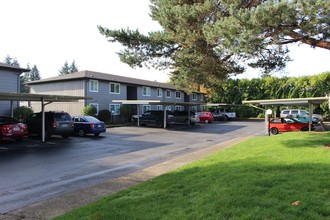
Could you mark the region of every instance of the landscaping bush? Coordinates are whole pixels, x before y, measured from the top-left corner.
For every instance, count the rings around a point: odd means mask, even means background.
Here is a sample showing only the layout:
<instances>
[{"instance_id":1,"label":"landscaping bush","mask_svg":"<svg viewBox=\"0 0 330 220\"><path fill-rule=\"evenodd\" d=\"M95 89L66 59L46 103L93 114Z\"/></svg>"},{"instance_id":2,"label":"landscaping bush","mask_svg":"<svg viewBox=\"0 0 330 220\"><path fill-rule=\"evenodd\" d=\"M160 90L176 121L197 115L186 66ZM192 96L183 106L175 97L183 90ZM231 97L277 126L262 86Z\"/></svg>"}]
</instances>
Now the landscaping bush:
<instances>
[{"instance_id":1,"label":"landscaping bush","mask_svg":"<svg viewBox=\"0 0 330 220\"><path fill-rule=\"evenodd\" d=\"M89 105L87 106L85 106L82 111L82 114L85 115L91 116L95 117L97 112L97 110L95 106Z\"/></svg>"},{"instance_id":2,"label":"landscaping bush","mask_svg":"<svg viewBox=\"0 0 330 220\"><path fill-rule=\"evenodd\" d=\"M26 106L21 106L17 108L15 108L13 113L15 118L19 120L20 121L24 121L29 115L33 113L33 110L30 108Z\"/></svg>"},{"instance_id":3,"label":"landscaping bush","mask_svg":"<svg viewBox=\"0 0 330 220\"><path fill-rule=\"evenodd\" d=\"M100 111L99 110L98 118L99 120L104 122L106 123L110 121L111 119L111 112L109 110L105 109Z\"/></svg>"}]
</instances>

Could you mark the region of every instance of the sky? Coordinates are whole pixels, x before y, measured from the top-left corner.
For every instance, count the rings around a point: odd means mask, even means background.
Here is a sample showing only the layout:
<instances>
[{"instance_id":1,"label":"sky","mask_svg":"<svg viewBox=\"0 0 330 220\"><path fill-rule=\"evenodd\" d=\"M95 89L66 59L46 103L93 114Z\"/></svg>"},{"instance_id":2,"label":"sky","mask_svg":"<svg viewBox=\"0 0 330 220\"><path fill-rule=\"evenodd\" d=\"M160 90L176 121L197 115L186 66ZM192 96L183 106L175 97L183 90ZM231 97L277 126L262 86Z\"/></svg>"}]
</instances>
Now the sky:
<instances>
[{"instance_id":1,"label":"sky","mask_svg":"<svg viewBox=\"0 0 330 220\"><path fill-rule=\"evenodd\" d=\"M98 25L111 29L129 28L133 30L137 29L146 34L150 31L161 30L159 24L150 18L149 0L59 0L55 1L33 0L12 0L0 2L2 10L0 14L1 27L0 42L0 63L7 55L17 59L22 67L37 65L42 79L57 76L60 69L66 61L70 64L74 60L79 70L87 70L161 82L167 82L169 78L168 72L144 68L133 69L126 64L121 62L117 54L122 48L119 43L109 43L104 36L100 34L97 28ZM330 70L330 51L322 49L313 49L305 45L299 47L295 46L291 48L291 57L295 60L288 65L284 72L288 76L298 76L318 74ZM259 76L259 70L249 70L238 78L250 78Z\"/></svg>"}]
</instances>

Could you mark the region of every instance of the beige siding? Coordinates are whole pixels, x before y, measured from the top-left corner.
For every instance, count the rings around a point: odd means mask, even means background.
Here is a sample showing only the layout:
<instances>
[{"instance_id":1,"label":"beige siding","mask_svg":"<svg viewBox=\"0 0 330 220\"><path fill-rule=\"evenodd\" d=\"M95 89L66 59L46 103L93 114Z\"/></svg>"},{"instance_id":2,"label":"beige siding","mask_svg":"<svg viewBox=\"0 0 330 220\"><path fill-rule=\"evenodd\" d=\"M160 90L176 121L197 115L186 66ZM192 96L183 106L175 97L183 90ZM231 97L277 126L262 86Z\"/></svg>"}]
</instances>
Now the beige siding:
<instances>
[{"instance_id":1,"label":"beige siding","mask_svg":"<svg viewBox=\"0 0 330 220\"><path fill-rule=\"evenodd\" d=\"M51 95L63 95L80 96L84 96L84 81L82 80L77 81L76 79L76 81L56 82L46 83L44 84L30 85L31 87L30 93L50 94Z\"/></svg>"},{"instance_id":2,"label":"beige siding","mask_svg":"<svg viewBox=\"0 0 330 220\"><path fill-rule=\"evenodd\" d=\"M35 93L55 95L78 96L85 96L84 91L84 80L74 80L76 81L59 82L55 82L47 83L43 84L31 85L30 93ZM63 111L68 112L71 116L76 115L81 115L84 107L84 100L80 100L76 102L58 102L47 104L45 107L45 111ZM41 111L41 102L31 102L30 105L35 112Z\"/></svg>"}]
</instances>

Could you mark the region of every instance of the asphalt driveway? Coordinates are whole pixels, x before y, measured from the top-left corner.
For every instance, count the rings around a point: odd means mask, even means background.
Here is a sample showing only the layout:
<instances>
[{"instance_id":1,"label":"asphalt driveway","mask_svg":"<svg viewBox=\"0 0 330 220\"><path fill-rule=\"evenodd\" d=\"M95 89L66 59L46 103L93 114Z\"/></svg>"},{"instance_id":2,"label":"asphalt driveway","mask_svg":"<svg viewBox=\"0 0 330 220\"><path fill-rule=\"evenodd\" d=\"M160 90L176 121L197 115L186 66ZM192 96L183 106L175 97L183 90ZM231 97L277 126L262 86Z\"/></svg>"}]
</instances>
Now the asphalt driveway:
<instances>
[{"instance_id":1,"label":"asphalt driveway","mask_svg":"<svg viewBox=\"0 0 330 220\"><path fill-rule=\"evenodd\" d=\"M65 139L55 137L42 144L38 138L31 138L21 143L8 143L0 142L0 213L4 214L29 205L85 188L141 170L206 148L240 137L247 137L257 135L264 135L264 123L260 121L230 121L228 122L218 122L210 124L199 124L189 128L185 126L177 126L167 130L147 127L121 127L108 129L106 134L96 137L92 136L84 137L72 137Z\"/></svg>"}]
</instances>

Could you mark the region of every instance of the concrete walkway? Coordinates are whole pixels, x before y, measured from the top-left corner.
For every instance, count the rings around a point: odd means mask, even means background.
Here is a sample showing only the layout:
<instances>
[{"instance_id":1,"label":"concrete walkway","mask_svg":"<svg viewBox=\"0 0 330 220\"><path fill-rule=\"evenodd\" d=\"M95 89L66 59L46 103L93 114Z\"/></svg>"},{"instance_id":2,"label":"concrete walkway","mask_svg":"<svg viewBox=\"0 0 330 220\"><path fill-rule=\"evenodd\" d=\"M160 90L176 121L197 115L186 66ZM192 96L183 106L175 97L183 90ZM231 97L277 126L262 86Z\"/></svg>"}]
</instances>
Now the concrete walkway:
<instances>
[{"instance_id":1,"label":"concrete walkway","mask_svg":"<svg viewBox=\"0 0 330 220\"><path fill-rule=\"evenodd\" d=\"M101 197L106 196L131 187L135 185L158 176L176 169L197 160L199 160L240 142L245 141L251 137L239 137L228 141L217 144L199 151L197 151L181 156L166 162L137 171L124 176L107 181L88 188L82 189L47 200L10 212L0 216L0 220L33 220L50 219L87 204L94 202Z\"/></svg>"}]
</instances>

